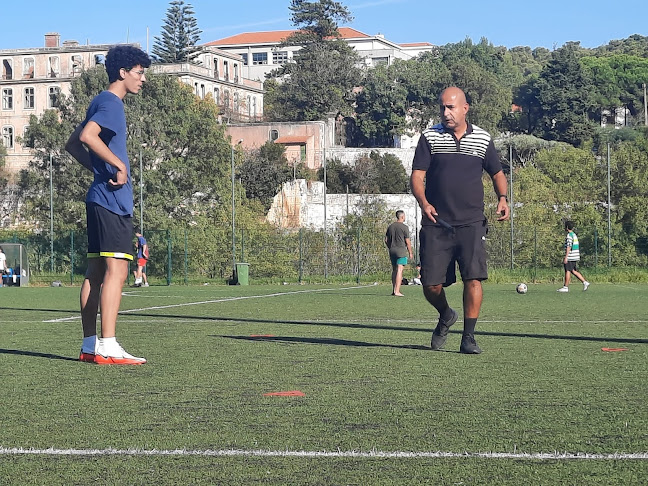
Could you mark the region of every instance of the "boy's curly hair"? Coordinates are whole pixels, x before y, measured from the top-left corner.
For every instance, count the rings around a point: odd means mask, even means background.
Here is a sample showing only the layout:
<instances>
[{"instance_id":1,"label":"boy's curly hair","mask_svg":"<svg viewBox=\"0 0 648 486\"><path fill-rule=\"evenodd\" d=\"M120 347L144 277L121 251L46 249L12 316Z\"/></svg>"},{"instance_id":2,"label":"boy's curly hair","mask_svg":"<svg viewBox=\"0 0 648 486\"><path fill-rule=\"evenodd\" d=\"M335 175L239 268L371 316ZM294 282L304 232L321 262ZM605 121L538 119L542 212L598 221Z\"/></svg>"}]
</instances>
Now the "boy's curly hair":
<instances>
[{"instance_id":1,"label":"boy's curly hair","mask_svg":"<svg viewBox=\"0 0 648 486\"><path fill-rule=\"evenodd\" d=\"M110 84L120 79L120 69L123 68L129 70L135 66L139 65L144 68L148 68L152 62L149 57L145 52L138 48L131 45L119 45L111 47L106 56L105 65Z\"/></svg>"}]
</instances>

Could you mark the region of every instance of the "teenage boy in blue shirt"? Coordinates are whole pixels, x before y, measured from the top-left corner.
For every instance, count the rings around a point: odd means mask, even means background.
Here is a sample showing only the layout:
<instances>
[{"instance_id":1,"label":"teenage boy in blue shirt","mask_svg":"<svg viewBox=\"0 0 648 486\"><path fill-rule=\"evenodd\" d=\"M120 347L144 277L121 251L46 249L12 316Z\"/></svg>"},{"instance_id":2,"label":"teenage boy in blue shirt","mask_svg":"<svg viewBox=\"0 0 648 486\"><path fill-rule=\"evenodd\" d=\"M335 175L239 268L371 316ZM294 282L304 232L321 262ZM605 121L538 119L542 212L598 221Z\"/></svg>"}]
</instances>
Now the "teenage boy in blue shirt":
<instances>
[{"instance_id":1,"label":"teenage boy in blue shirt","mask_svg":"<svg viewBox=\"0 0 648 486\"><path fill-rule=\"evenodd\" d=\"M72 134L65 148L83 166L94 173L94 179L86 196L86 211L88 230L88 266L80 297L82 323L84 336L80 356L81 361L102 364L137 365L146 363L146 359L129 355L115 339L116 322L121 300L122 289L127 277L129 261L133 261L132 248L133 224L133 195L126 141L127 131L123 100L127 94L137 94L146 80L144 69L150 66L151 62L147 54L134 46L120 45L111 48L107 54L105 64L110 84L107 90L97 95L90 104L85 119ZM97 338L96 319L101 307L101 338Z\"/></svg>"}]
</instances>

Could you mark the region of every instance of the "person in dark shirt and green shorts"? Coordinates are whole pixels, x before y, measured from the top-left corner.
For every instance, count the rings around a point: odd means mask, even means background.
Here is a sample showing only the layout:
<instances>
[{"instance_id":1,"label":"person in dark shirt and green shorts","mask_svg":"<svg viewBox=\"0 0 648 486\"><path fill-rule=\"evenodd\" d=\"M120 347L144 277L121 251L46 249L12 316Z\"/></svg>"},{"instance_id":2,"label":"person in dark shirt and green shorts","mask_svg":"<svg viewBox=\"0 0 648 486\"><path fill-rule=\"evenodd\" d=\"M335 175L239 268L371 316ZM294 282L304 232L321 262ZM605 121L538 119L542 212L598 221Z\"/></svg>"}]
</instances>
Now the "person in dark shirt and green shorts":
<instances>
[{"instance_id":1,"label":"person in dark shirt and green shorts","mask_svg":"<svg viewBox=\"0 0 648 486\"><path fill-rule=\"evenodd\" d=\"M392 272L393 296L404 296L400 291L403 276L403 271L408 262L408 256L411 260L413 256L409 234L409 228L404 224L405 218L405 212L399 209L396 213L397 221L389 225L386 232L385 243L389 250L390 258L392 266Z\"/></svg>"}]
</instances>

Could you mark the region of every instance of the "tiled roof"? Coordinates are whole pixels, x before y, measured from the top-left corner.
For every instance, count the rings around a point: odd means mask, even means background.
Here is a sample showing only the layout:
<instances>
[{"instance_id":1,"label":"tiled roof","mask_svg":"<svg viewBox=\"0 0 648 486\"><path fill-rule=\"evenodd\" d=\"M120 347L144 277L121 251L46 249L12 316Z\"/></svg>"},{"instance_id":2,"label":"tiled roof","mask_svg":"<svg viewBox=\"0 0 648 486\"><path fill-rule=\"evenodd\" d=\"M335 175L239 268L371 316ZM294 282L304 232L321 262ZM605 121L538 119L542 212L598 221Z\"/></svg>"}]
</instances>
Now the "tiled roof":
<instances>
[{"instance_id":1,"label":"tiled roof","mask_svg":"<svg viewBox=\"0 0 648 486\"><path fill-rule=\"evenodd\" d=\"M282 41L291 34L297 32L297 30L282 30L278 31L250 32L243 33L217 40L206 43L207 46L232 45L248 45L255 44L278 43ZM371 36L354 29L346 27L339 27L340 37L344 39L355 38L366 38Z\"/></svg>"}]
</instances>

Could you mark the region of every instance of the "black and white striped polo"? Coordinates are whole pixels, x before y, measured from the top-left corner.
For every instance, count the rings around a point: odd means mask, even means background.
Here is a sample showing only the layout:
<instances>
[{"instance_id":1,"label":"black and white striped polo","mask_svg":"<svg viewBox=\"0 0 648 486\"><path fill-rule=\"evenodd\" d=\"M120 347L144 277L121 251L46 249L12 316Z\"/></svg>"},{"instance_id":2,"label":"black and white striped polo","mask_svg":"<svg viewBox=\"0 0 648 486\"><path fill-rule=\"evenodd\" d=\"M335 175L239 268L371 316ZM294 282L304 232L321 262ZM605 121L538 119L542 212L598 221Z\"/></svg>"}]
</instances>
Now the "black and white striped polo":
<instances>
[{"instance_id":1,"label":"black and white striped polo","mask_svg":"<svg viewBox=\"0 0 648 486\"><path fill-rule=\"evenodd\" d=\"M468 124L466 133L458 140L452 131L447 129L440 123L424 130L418 142L411 170L426 170L426 198L435 208L440 218L455 226L473 223L484 219L484 194L482 182L482 174L485 170L491 177L502 169L501 165L490 134L477 126ZM424 217L422 224L434 224Z\"/></svg>"}]
</instances>

